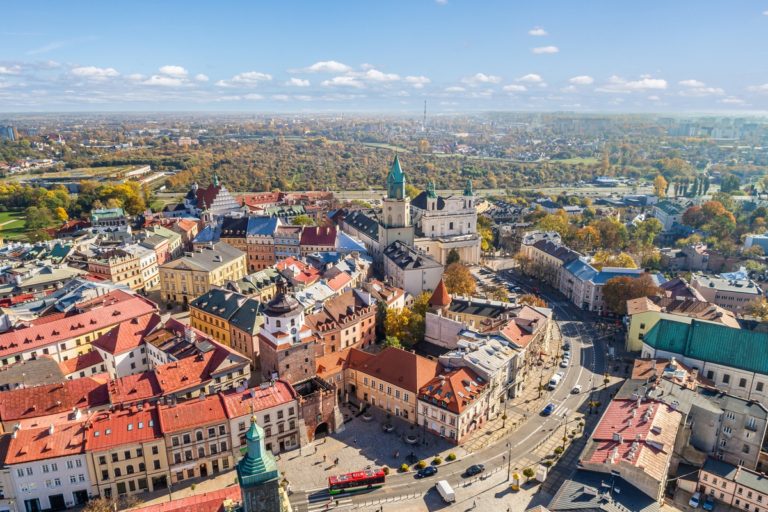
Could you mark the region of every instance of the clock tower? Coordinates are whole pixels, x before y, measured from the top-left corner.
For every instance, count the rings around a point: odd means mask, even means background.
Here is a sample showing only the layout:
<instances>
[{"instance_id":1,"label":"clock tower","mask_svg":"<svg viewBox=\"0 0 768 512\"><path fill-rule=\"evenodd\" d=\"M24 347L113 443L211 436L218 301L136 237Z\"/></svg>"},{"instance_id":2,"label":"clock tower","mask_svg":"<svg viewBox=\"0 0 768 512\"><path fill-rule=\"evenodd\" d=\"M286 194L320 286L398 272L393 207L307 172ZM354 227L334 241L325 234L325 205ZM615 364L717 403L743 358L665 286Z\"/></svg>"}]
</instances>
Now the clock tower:
<instances>
[{"instance_id":1,"label":"clock tower","mask_svg":"<svg viewBox=\"0 0 768 512\"><path fill-rule=\"evenodd\" d=\"M409 246L413 246L414 236L414 229L411 223L410 200L405 191L406 179L399 162L399 158L396 154L386 180L387 188L387 195L382 201L382 211L379 220L379 246L382 253L393 241L400 241Z\"/></svg>"}]
</instances>

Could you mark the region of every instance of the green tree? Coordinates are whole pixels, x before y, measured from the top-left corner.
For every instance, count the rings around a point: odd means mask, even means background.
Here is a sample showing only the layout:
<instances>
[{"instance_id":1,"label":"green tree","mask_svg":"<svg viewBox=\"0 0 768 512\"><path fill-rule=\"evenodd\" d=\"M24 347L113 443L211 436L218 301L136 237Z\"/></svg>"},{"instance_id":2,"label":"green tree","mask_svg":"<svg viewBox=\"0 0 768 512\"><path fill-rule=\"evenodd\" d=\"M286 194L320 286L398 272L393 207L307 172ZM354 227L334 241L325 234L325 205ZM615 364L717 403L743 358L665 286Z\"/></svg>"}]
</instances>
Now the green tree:
<instances>
[{"instance_id":1,"label":"green tree","mask_svg":"<svg viewBox=\"0 0 768 512\"><path fill-rule=\"evenodd\" d=\"M386 336L384 344L385 347L402 348L400 341L397 337L393 336Z\"/></svg>"},{"instance_id":2,"label":"green tree","mask_svg":"<svg viewBox=\"0 0 768 512\"><path fill-rule=\"evenodd\" d=\"M316 223L307 215L303 214L295 217L291 220L291 225L302 226L312 226Z\"/></svg>"},{"instance_id":3,"label":"green tree","mask_svg":"<svg viewBox=\"0 0 768 512\"><path fill-rule=\"evenodd\" d=\"M26 225L26 230L34 231L49 227L53 222L53 218L51 213L46 207L29 206L25 211Z\"/></svg>"},{"instance_id":4,"label":"green tree","mask_svg":"<svg viewBox=\"0 0 768 512\"><path fill-rule=\"evenodd\" d=\"M455 249L451 249L448 254L446 260L446 264L449 265L460 262L460 256L457 250Z\"/></svg>"},{"instance_id":5,"label":"green tree","mask_svg":"<svg viewBox=\"0 0 768 512\"><path fill-rule=\"evenodd\" d=\"M475 293L476 287L476 283L468 268L464 265L460 263L454 263L445 268L443 277L446 288L450 294L455 295L471 296Z\"/></svg>"}]
</instances>

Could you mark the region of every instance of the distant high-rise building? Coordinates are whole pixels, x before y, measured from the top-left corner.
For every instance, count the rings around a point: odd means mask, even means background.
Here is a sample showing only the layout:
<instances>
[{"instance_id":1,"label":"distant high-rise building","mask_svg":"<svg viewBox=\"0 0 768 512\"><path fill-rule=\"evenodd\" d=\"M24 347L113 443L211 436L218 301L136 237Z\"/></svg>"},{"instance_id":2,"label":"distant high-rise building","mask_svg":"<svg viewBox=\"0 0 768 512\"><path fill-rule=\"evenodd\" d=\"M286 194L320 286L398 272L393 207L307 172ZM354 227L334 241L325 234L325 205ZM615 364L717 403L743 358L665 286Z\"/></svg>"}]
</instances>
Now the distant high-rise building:
<instances>
[{"instance_id":1,"label":"distant high-rise building","mask_svg":"<svg viewBox=\"0 0 768 512\"><path fill-rule=\"evenodd\" d=\"M0 126L0 140L6 140L15 141L19 138L15 127L11 126Z\"/></svg>"}]
</instances>

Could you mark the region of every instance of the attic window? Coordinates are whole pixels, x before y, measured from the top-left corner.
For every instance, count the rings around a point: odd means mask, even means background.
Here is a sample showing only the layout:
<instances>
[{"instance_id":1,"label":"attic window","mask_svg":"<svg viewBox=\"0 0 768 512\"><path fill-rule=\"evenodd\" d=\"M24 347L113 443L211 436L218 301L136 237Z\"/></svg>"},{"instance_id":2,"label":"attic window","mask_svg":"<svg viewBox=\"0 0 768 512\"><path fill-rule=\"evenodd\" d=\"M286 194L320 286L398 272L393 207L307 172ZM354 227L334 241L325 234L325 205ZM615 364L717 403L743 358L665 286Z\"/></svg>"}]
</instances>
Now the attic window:
<instances>
[{"instance_id":1,"label":"attic window","mask_svg":"<svg viewBox=\"0 0 768 512\"><path fill-rule=\"evenodd\" d=\"M108 427L105 431L105 435L107 435L111 434L111 429L109 428Z\"/></svg>"},{"instance_id":2,"label":"attic window","mask_svg":"<svg viewBox=\"0 0 768 512\"><path fill-rule=\"evenodd\" d=\"M153 420L150 420L148 424L151 427L153 427L154 423Z\"/></svg>"},{"instance_id":3,"label":"attic window","mask_svg":"<svg viewBox=\"0 0 768 512\"><path fill-rule=\"evenodd\" d=\"M133 424L131 423L130 422L127 426L127 430L129 431L133 430Z\"/></svg>"},{"instance_id":4,"label":"attic window","mask_svg":"<svg viewBox=\"0 0 768 512\"><path fill-rule=\"evenodd\" d=\"M100 432L99 431L95 431L94 433L94 437L98 437L100 434Z\"/></svg>"},{"instance_id":5,"label":"attic window","mask_svg":"<svg viewBox=\"0 0 768 512\"><path fill-rule=\"evenodd\" d=\"M138 422L138 429L143 429L144 425L144 423L142 422Z\"/></svg>"}]
</instances>

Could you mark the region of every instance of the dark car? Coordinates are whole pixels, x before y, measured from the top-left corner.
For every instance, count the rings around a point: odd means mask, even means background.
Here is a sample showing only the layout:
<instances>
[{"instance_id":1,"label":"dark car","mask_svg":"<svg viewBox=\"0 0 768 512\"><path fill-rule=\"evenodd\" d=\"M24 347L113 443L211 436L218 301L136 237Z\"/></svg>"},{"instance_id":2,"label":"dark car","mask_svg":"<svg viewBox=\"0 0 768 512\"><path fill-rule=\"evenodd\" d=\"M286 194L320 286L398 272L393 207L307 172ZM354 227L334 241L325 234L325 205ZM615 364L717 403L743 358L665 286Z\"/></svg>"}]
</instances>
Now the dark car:
<instances>
[{"instance_id":1,"label":"dark car","mask_svg":"<svg viewBox=\"0 0 768 512\"><path fill-rule=\"evenodd\" d=\"M565 342L563 345L563 350L568 351L570 351L571 347L571 346L570 342Z\"/></svg>"},{"instance_id":2,"label":"dark car","mask_svg":"<svg viewBox=\"0 0 768 512\"><path fill-rule=\"evenodd\" d=\"M548 403L542 411L541 414L543 416L548 416L552 414L554 412L555 408L555 404L553 403Z\"/></svg>"},{"instance_id":3,"label":"dark car","mask_svg":"<svg viewBox=\"0 0 768 512\"><path fill-rule=\"evenodd\" d=\"M704 501L702 506L705 511L713 511L714 509L714 499L711 495L707 495Z\"/></svg>"},{"instance_id":4,"label":"dark car","mask_svg":"<svg viewBox=\"0 0 768 512\"><path fill-rule=\"evenodd\" d=\"M481 473L485 470L485 466L482 464L476 464L467 468L465 472L465 476L469 477L477 475Z\"/></svg>"},{"instance_id":5,"label":"dark car","mask_svg":"<svg viewBox=\"0 0 768 512\"><path fill-rule=\"evenodd\" d=\"M433 466L428 466L420 470L415 474L415 478L423 478L435 475L438 471L437 467Z\"/></svg>"}]
</instances>

